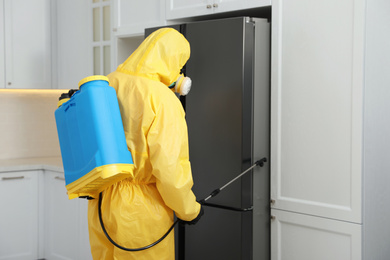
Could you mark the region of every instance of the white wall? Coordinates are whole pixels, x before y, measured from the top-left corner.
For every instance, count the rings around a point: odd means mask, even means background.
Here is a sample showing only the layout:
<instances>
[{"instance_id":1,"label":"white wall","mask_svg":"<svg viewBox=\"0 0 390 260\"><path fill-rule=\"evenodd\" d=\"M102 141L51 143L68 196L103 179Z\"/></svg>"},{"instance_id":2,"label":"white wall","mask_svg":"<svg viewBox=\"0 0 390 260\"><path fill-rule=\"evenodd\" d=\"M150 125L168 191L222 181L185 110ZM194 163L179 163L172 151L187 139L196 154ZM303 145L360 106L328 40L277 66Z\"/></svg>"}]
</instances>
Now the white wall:
<instances>
[{"instance_id":1,"label":"white wall","mask_svg":"<svg viewBox=\"0 0 390 260\"><path fill-rule=\"evenodd\" d=\"M0 160L7 159L22 158L45 157L55 157L60 156L60 152L54 115L54 112L57 107L58 98L65 90L0 90Z\"/></svg>"}]
</instances>

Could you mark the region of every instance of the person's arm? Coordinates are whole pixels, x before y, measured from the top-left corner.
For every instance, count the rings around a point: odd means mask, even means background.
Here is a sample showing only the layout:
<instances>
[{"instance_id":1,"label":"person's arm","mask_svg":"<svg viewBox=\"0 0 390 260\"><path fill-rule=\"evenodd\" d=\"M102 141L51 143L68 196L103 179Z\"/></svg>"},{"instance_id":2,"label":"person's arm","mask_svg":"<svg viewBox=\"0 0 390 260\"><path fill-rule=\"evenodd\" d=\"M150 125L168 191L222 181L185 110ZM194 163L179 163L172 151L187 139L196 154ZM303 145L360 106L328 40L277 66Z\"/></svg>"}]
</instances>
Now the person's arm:
<instances>
[{"instance_id":1,"label":"person's arm","mask_svg":"<svg viewBox=\"0 0 390 260\"><path fill-rule=\"evenodd\" d=\"M153 170L153 174L156 178L156 185L166 205L174 211L179 219L186 221L190 221L196 219L200 212L201 208L200 204L196 202L196 198L191 189L193 185L191 166L189 160L187 124L186 123L183 110L179 101L165 100L156 109L156 116L149 130L147 136L150 158Z\"/></svg>"}]
</instances>

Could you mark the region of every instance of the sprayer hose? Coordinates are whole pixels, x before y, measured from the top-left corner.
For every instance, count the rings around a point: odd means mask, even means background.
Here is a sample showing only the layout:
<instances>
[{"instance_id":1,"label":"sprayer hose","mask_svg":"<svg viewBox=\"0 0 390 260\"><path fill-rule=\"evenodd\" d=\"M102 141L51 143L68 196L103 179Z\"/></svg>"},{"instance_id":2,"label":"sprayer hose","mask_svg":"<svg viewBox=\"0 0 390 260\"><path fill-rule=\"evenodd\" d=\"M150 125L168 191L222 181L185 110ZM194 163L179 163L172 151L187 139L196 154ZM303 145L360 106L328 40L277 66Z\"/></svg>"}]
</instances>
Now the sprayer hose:
<instances>
[{"instance_id":1,"label":"sprayer hose","mask_svg":"<svg viewBox=\"0 0 390 260\"><path fill-rule=\"evenodd\" d=\"M127 248L120 245L115 242L109 235L106 229L105 228L102 217L101 209L102 199L102 193L100 193L99 196L99 205L98 210L99 216L99 220L104 233L109 241L115 246L123 250L127 251L131 251L135 252L136 251L140 251L148 249L156 245L166 238L171 231L172 231L174 227L179 221L179 219L177 219L164 235L161 238L154 242L146 246L138 248Z\"/></svg>"}]
</instances>

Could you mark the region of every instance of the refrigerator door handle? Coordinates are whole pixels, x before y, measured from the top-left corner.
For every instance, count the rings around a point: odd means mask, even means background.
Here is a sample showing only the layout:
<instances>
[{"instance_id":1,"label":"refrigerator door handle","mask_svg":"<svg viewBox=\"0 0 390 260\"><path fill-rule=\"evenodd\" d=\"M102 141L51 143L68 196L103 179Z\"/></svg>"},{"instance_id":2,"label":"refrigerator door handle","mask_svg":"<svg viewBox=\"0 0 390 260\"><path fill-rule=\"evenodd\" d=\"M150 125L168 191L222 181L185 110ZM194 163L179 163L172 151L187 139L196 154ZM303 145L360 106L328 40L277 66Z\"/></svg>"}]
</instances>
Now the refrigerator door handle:
<instances>
[{"instance_id":1,"label":"refrigerator door handle","mask_svg":"<svg viewBox=\"0 0 390 260\"><path fill-rule=\"evenodd\" d=\"M243 212L251 211L253 210L253 206L252 206L248 208L240 208L228 206L216 204L210 203L208 203L206 202L201 205L206 206L213 207L223 209L234 211Z\"/></svg>"}]
</instances>

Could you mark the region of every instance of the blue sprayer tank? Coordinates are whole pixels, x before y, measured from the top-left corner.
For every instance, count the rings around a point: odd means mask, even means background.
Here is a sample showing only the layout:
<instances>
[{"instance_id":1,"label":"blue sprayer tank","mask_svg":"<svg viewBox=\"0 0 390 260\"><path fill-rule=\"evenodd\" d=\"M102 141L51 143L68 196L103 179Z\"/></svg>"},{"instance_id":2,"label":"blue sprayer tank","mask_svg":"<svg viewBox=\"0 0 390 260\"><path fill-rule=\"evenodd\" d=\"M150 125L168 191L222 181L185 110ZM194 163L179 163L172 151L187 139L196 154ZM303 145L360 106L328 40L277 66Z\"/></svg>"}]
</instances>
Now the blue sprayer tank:
<instances>
[{"instance_id":1,"label":"blue sprayer tank","mask_svg":"<svg viewBox=\"0 0 390 260\"><path fill-rule=\"evenodd\" d=\"M67 190L70 199L78 197L97 197L99 193L109 186L125 178L129 178L133 177L133 170L134 166L131 154L127 147L122 121L115 89L109 86L108 78L104 76L92 76L81 80L77 91L71 90L61 96L55 115Z\"/></svg>"}]
</instances>

